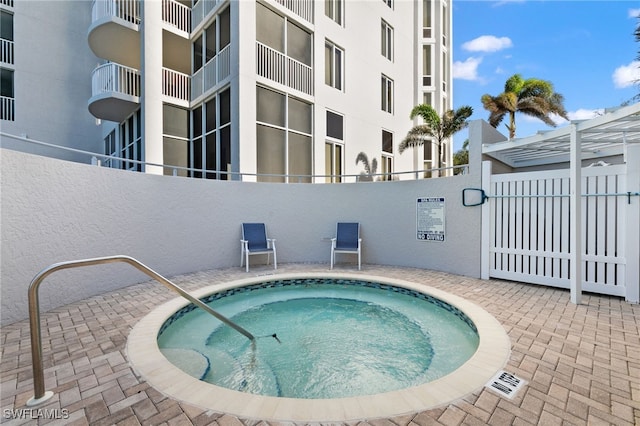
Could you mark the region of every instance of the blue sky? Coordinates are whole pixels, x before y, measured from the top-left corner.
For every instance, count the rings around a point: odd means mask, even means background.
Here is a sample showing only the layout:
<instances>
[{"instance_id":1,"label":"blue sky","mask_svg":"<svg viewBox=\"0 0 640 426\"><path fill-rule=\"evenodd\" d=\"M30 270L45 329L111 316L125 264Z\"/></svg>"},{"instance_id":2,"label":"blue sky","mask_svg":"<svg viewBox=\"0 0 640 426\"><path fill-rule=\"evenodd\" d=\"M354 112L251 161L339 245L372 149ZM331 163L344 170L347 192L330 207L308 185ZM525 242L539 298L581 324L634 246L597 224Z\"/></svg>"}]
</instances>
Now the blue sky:
<instances>
[{"instance_id":1,"label":"blue sky","mask_svg":"<svg viewBox=\"0 0 640 426\"><path fill-rule=\"evenodd\" d=\"M632 82L640 79L640 63L637 58L640 47L633 34L640 14L640 0L615 1L511 0L454 0L453 5L453 109L469 104L475 110L471 118L488 120L489 112L483 108L480 98L485 93L495 96L503 92L505 80L517 72L524 78L539 78L552 82L556 91L565 97L564 105L571 119L591 118L604 108L615 107L632 97L640 91ZM540 130L553 129L540 121L516 113L517 137L531 136ZM466 129L454 136L454 149L458 150L468 135ZM497 127L501 133L508 135L504 122ZM560 118L559 126L568 124Z\"/></svg>"}]
</instances>

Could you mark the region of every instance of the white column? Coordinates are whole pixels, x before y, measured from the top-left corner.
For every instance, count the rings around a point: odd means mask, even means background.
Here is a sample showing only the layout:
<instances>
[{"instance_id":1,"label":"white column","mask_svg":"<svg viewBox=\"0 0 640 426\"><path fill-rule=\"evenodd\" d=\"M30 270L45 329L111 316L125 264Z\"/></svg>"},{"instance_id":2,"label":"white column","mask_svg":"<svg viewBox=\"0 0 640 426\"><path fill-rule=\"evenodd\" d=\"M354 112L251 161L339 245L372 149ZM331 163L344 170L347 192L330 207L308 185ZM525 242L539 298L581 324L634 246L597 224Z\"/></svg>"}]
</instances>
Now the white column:
<instances>
[{"instance_id":1,"label":"white column","mask_svg":"<svg viewBox=\"0 0 640 426\"><path fill-rule=\"evenodd\" d=\"M162 58L163 54L162 21L162 0L146 0L141 2L142 10L142 20L140 28L142 34L141 65L142 91L142 136L145 162L163 165L163 113L162 90ZM163 174L163 168L146 165L145 172L155 174Z\"/></svg>"},{"instance_id":2,"label":"white column","mask_svg":"<svg viewBox=\"0 0 640 426\"><path fill-rule=\"evenodd\" d=\"M626 225L625 229L626 241L625 253L626 261L626 284L626 295L625 299L630 303L640 303L640 196L630 197L630 203L624 205L627 209L626 214ZM626 179L627 191L635 193L640 191L640 143L626 146L626 156L627 174Z\"/></svg>"},{"instance_id":3,"label":"white column","mask_svg":"<svg viewBox=\"0 0 640 426\"><path fill-rule=\"evenodd\" d=\"M575 304L580 304L582 295L582 218L581 209L582 205L581 195L582 191L581 186L581 134L578 132L575 124L571 124L570 145L570 221L571 225L570 258L570 294L571 302Z\"/></svg>"}]
</instances>

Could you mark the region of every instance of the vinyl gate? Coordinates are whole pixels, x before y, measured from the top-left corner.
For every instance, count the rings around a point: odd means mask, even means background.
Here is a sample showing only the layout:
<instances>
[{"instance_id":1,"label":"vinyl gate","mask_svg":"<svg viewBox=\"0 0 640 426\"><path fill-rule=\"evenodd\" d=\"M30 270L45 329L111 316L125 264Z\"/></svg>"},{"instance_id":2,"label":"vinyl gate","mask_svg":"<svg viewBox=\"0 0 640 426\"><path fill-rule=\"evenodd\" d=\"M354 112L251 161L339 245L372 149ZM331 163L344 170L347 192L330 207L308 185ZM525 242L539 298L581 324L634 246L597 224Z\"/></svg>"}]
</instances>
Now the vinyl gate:
<instances>
[{"instance_id":1,"label":"vinyl gate","mask_svg":"<svg viewBox=\"0 0 640 426\"><path fill-rule=\"evenodd\" d=\"M485 170L483 180L489 175L489 183L484 183L483 188L489 197L489 213L483 237L489 239L484 243L485 251L488 245L488 275L492 277L565 288L570 288L570 242L573 237L570 221L569 170L547 171L492 175ZM632 197L627 196L626 165L582 168L582 232L583 251L582 290L625 297L627 278L626 238L638 238L633 235L627 235L627 210Z\"/></svg>"}]
</instances>

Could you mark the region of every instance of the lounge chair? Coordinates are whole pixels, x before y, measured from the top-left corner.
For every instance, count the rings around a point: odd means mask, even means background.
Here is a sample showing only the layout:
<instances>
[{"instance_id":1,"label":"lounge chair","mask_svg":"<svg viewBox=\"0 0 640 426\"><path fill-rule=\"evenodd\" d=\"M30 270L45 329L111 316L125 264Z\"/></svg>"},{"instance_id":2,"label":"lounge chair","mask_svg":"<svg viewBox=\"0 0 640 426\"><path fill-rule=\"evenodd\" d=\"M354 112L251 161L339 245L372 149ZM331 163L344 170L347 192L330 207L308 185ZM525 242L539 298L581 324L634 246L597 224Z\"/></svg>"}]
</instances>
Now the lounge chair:
<instances>
[{"instance_id":1,"label":"lounge chair","mask_svg":"<svg viewBox=\"0 0 640 426\"><path fill-rule=\"evenodd\" d=\"M246 261L246 272L249 272L249 256L259 254L267 254L267 264L269 264L270 253L273 253L274 261L274 269L277 269L277 260L275 239L267 238L266 227L264 223L243 223L242 226L241 253L241 268Z\"/></svg>"},{"instance_id":2,"label":"lounge chair","mask_svg":"<svg viewBox=\"0 0 640 426\"><path fill-rule=\"evenodd\" d=\"M358 255L358 269L361 270L361 244L362 240L359 233L359 223L337 223L336 237L331 239L331 270L335 262L335 253L349 253Z\"/></svg>"}]
</instances>

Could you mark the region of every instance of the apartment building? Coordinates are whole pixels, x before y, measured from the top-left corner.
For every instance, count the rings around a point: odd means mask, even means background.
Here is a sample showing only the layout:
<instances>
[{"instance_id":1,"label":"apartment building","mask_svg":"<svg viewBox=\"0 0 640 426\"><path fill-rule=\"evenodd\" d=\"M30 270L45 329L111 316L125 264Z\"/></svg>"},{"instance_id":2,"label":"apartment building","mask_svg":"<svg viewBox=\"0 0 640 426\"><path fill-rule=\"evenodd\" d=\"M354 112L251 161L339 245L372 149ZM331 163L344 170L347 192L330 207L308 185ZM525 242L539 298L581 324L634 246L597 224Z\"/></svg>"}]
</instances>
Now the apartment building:
<instances>
[{"instance_id":1,"label":"apartment building","mask_svg":"<svg viewBox=\"0 0 640 426\"><path fill-rule=\"evenodd\" d=\"M0 132L18 137L24 140L0 136L0 146L7 148L74 161L89 162L89 156L35 144L23 140L43 141L50 144L92 152L102 152L102 130L87 108L87 101L92 95L90 75L99 60L91 51L86 41L87 29L91 22L92 1L60 1L0 0Z\"/></svg>"},{"instance_id":2,"label":"apartment building","mask_svg":"<svg viewBox=\"0 0 640 426\"><path fill-rule=\"evenodd\" d=\"M416 123L408 118L413 105L427 102L440 111L451 108L451 0L239 0L96 0L92 2L53 2L73 5L75 13L87 13L78 23L88 21L82 37L85 47L75 49L94 65L82 78L76 70L70 71L81 86L90 81L90 92L79 104L92 115L91 126L99 128L98 151L113 157L102 161L103 166L200 178L293 182L340 182L363 171L363 164L355 162L360 152L378 163L378 173L402 172L437 166L438 150L431 144L399 155L396 148L408 130ZM34 100L5 90L3 55L2 99L12 99L15 116L2 119L18 122L21 108L29 109ZM65 37L73 46L80 41L69 35L67 25L51 25L50 34ZM8 8L16 22L20 19L17 5ZM447 165L451 164L451 149L447 146L445 154ZM67 122L77 121L69 115Z\"/></svg>"}]
</instances>

